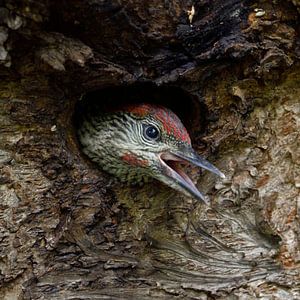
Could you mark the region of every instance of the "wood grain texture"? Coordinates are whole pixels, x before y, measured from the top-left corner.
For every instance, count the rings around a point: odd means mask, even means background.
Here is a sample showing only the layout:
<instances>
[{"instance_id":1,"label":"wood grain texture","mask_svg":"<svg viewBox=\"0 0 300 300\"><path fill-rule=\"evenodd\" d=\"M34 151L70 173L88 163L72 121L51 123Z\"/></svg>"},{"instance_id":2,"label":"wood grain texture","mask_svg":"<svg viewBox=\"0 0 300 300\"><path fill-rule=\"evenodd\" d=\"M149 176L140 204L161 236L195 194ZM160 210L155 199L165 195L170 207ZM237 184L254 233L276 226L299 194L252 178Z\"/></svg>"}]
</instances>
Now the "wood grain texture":
<instances>
[{"instance_id":1,"label":"wood grain texture","mask_svg":"<svg viewBox=\"0 0 300 300\"><path fill-rule=\"evenodd\" d=\"M299 199L299 125L300 72L299 67L299 1L238 1L234 0L200 1L96 1L0 1L0 240L0 299L296 299L300 298ZM146 89L155 97L161 87L165 93L177 94L179 89L188 96L175 108L179 111L188 104L195 106L192 123L193 145L227 175L223 181L208 173L191 171L200 189L211 196L212 207L206 207L182 196L155 182L137 188L121 185L90 162L81 152L76 139L73 116L77 104L84 94L98 90L99 101L106 102L101 89L137 85L138 94L142 95L146 82L156 87ZM187 14L193 4L195 11L191 25ZM124 89L118 93L122 98Z\"/></svg>"}]
</instances>

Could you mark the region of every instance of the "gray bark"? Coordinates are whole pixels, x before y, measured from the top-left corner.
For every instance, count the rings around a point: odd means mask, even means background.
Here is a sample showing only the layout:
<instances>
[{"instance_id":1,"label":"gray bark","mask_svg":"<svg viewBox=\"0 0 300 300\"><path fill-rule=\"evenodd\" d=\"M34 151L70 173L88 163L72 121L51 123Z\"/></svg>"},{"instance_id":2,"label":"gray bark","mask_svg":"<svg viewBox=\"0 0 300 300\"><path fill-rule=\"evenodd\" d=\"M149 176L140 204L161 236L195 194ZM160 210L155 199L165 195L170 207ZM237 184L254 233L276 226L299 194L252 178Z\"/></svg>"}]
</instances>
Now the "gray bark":
<instances>
[{"instance_id":1,"label":"gray bark","mask_svg":"<svg viewBox=\"0 0 300 300\"><path fill-rule=\"evenodd\" d=\"M300 171L299 118L300 113L299 28L299 1L239 1L235 0L199 1L172 0L126 1L0 1L0 224L0 299L283 299L300 299L299 202ZM74 128L74 114L78 103L92 96L102 102L125 101L128 96L145 99L150 96L180 113L191 131L194 147L227 175L223 180L205 172L193 175L200 189L211 196L212 206L204 206L156 183L135 187L121 185L90 162L80 151Z\"/></svg>"}]
</instances>

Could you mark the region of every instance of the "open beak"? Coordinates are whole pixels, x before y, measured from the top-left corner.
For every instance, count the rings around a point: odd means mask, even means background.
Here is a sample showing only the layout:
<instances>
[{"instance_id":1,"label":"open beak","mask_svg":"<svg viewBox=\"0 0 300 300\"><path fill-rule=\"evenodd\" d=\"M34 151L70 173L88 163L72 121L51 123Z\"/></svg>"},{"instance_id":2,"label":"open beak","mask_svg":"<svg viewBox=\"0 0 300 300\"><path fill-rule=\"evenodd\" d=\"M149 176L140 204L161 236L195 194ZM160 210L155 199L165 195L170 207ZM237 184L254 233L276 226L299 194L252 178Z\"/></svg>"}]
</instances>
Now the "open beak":
<instances>
[{"instance_id":1,"label":"open beak","mask_svg":"<svg viewBox=\"0 0 300 300\"><path fill-rule=\"evenodd\" d=\"M221 177L221 178L225 178L225 175L214 166L203 158L197 154L197 152L191 147L187 147L185 146L176 151L168 152L164 152L159 155L160 162L162 167L162 172L165 177L162 181L173 188L180 191L189 196L192 196L198 200L204 201L207 205L209 202L209 198L201 193L197 188L190 178L184 171L181 165L189 163L196 166L201 167Z\"/></svg>"}]
</instances>

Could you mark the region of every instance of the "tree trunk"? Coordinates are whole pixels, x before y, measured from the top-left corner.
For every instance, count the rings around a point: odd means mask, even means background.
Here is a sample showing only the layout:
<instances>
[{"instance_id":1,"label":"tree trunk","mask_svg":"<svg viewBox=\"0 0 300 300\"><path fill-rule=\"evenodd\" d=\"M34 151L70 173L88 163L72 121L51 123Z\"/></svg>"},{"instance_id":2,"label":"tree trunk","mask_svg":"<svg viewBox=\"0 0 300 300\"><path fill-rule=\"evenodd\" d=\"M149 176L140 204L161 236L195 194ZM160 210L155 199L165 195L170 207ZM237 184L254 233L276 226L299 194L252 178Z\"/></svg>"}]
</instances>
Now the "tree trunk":
<instances>
[{"instance_id":1,"label":"tree trunk","mask_svg":"<svg viewBox=\"0 0 300 300\"><path fill-rule=\"evenodd\" d=\"M1 196L0 269L0 299L296 299L300 299L299 202L300 172L299 118L300 78L299 1L175 0L123 1L78 0L44 1L28 0L18 1L0 1L0 192ZM129 97L144 101L151 98L174 109L190 127L194 147L226 174L226 179L219 179L205 172L194 175L200 190L211 196L211 206L206 206L185 197L156 182L137 187L122 185L100 170L81 153L76 136L76 115L81 113L77 103L88 103L90 98L103 103L126 101Z\"/></svg>"}]
</instances>

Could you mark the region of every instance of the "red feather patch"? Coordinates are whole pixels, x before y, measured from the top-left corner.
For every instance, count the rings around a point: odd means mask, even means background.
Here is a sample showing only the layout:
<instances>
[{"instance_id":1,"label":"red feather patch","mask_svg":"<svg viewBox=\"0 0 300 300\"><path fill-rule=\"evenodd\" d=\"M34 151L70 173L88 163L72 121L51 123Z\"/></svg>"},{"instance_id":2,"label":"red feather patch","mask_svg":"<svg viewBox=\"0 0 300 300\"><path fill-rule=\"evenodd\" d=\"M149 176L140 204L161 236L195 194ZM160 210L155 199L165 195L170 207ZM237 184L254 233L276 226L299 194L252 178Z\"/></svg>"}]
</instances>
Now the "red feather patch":
<instances>
[{"instance_id":1,"label":"red feather patch","mask_svg":"<svg viewBox=\"0 0 300 300\"><path fill-rule=\"evenodd\" d=\"M125 112L129 112L141 117L144 117L148 115L151 115L156 118L161 122L163 127L167 134L172 135L178 140L191 144L191 140L189 135L186 129L177 115L170 110L162 106L147 104L134 104L136 105L131 105L124 107Z\"/></svg>"},{"instance_id":2,"label":"red feather patch","mask_svg":"<svg viewBox=\"0 0 300 300\"><path fill-rule=\"evenodd\" d=\"M122 156L122 160L130 165L138 167L138 166L143 167L145 167L149 165L148 161L139 158L135 155L131 153L126 153Z\"/></svg>"}]
</instances>

